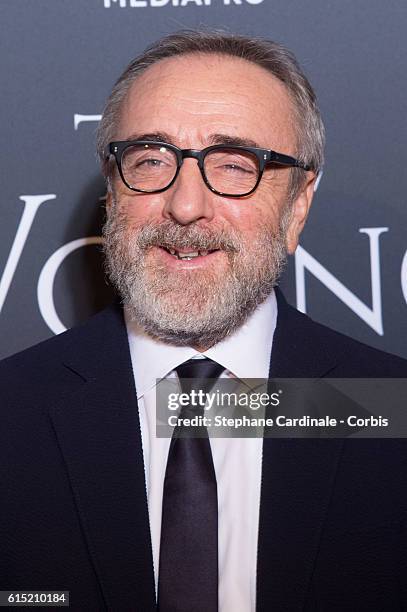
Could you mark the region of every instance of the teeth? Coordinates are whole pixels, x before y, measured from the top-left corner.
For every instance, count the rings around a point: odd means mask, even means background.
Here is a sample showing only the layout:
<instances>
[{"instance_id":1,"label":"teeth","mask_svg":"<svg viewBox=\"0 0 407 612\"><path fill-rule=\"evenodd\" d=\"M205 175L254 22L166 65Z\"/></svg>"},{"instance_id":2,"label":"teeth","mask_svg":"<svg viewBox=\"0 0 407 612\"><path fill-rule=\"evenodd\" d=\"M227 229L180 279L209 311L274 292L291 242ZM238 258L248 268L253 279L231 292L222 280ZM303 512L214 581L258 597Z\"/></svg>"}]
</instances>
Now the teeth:
<instances>
[{"instance_id":1,"label":"teeth","mask_svg":"<svg viewBox=\"0 0 407 612\"><path fill-rule=\"evenodd\" d=\"M199 256L206 256L208 255L210 251L206 250L195 251L187 253L181 253L175 249L171 248L167 248L168 252L172 255L176 257L180 260L187 260L187 261Z\"/></svg>"},{"instance_id":2,"label":"teeth","mask_svg":"<svg viewBox=\"0 0 407 612\"><path fill-rule=\"evenodd\" d=\"M191 260L191 259L199 256L199 252L194 252L180 254L178 251L177 255L179 259L184 260Z\"/></svg>"}]
</instances>

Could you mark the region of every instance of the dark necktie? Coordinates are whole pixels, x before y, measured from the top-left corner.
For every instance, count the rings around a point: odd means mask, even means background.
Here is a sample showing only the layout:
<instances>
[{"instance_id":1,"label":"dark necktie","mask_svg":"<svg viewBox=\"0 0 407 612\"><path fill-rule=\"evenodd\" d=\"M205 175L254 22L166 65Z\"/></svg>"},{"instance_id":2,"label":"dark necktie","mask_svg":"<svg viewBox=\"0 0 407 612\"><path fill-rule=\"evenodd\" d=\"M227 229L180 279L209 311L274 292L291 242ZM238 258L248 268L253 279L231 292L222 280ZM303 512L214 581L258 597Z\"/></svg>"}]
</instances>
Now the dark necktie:
<instances>
[{"instance_id":1,"label":"dark necktie","mask_svg":"<svg viewBox=\"0 0 407 612\"><path fill-rule=\"evenodd\" d=\"M174 430L170 445L164 483L158 589L158 608L160 612L218 612L218 516L216 479L208 435L205 427L194 428L193 435L198 437L182 437L185 431L181 426L177 426ZM207 392L225 368L209 359L192 359L175 368L180 379L183 393L189 393L193 390ZM180 417L188 417L203 414L203 408L187 406L182 408ZM191 428L187 429L191 436Z\"/></svg>"}]
</instances>

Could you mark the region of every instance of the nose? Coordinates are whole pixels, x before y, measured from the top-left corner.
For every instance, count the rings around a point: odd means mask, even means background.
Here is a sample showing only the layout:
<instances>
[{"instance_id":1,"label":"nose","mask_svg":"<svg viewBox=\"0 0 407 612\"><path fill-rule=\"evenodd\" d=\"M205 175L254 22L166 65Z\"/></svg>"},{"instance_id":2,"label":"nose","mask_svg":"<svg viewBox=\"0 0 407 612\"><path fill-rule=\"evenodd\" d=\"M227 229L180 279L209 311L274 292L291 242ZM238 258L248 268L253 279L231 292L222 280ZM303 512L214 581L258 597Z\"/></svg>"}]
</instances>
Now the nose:
<instances>
[{"instance_id":1,"label":"nose","mask_svg":"<svg viewBox=\"0 0 407 612\"><path fill-rule=\"evenodd\" d=\"M204 220L209 221L213 219L214 213L214 195L205 184L202 177L196 160L192 159L185 159L173 186L164 193L166 200L163 212L163 216L168 219L170 218L183 225L187 225L200 220Z\"/></svg>"}]
</instances>

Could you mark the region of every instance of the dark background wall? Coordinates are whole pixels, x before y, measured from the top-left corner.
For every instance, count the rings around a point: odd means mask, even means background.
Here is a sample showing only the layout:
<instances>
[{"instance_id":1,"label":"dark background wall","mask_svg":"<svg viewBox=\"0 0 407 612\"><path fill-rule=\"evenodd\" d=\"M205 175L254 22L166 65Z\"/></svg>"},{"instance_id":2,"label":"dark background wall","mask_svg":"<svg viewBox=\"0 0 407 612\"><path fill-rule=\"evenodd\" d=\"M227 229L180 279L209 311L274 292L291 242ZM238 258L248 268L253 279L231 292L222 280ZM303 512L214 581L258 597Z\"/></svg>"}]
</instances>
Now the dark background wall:
<instances>
[{"instance_id":1,"label":"dark background wall","mask_svg":"<svg viewBox=\"0 0 407 612\"><path fill-rule=\"evenodd\" d=\"M0 93L1 123L0 357L11 354L81 321L110 300L110 291L102 276L99 241L104 188L94 156L95 116L99 115L111 86L128 61L155 38L180 28L201 25L223 27L242 33L269 36L294 50L318 94L327 130L327 155L325 170L313 205L313 210L296 258L292 259L282 283L289 300L316 319L365 342L407 357L407 218L406 123L407 7L405 0L309 0L1 0L0 5L1 48L0 59L1 83Z\"/></svg>"}]
</instances>

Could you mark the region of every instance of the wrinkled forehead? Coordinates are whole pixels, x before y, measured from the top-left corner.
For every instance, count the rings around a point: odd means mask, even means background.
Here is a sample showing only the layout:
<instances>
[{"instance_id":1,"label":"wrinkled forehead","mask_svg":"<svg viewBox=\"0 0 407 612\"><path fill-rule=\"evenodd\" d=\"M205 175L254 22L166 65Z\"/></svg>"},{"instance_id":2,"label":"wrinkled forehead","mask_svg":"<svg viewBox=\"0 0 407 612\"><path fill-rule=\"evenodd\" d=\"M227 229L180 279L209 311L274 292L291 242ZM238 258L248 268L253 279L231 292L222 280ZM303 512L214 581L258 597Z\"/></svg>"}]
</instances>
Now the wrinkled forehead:
<instances>
[{"instance_id":1,"label":"wrinkled forehead","mask_svg":"<svg viewBox=\"0 0 407 612\"><path fill-rule=\"evenodd\" d=\"M205 133L228 133L258 141L261 146L284 148L288 152L294 152L297 136L295 112L291 97L285 85L267 70L247 60L224 55L196 53L164 59L151 66L133 82L122 105L117 137L126 139L140 133L163 131L183 140L205 140Z\"/></svg>"}]
</instances>

